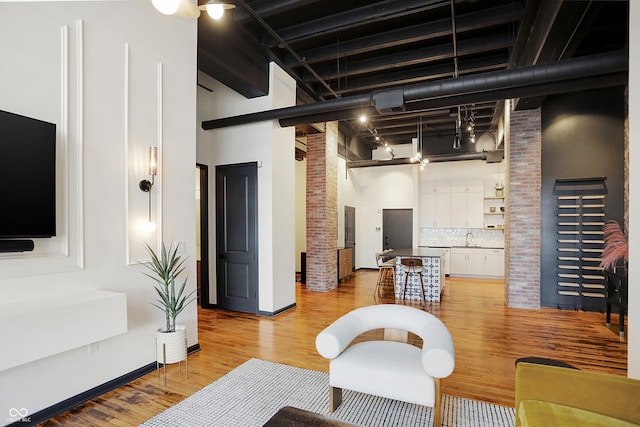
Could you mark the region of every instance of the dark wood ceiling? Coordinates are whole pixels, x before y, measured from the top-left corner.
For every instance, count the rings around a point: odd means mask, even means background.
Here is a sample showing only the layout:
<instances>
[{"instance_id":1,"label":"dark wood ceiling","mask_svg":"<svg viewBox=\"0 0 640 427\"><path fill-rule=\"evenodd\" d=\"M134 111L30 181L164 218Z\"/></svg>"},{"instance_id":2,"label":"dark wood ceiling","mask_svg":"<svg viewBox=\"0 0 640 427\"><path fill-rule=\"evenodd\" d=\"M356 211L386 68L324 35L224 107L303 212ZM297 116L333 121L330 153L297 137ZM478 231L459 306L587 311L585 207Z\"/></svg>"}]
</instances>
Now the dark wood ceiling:
<instances>
[{"instance_id":1,"label":"dark wood ceiling","mask_svg":"<svg viewBox=\"0 0 640 427\"><path fill-rule=\"evenodd\" d=\"M213 21L204 15L199 19L198 64L200 70L247 97L263 96L268 92L268 63L273 60L297 81L298 105L309 104L335 99L356 99L364 94L384 94L382 102L389 108L368 105L310 116L309 121L339 120L342 131L372 147L377 146L376 136L391 144L410 143L421 128L423 141L452 140L456 131L457 107L463 120L473 114L476 135L495 131L502 103L498 96L480 101L461 96L449 101L409 104L404 100L396 101L393 89L402 88L528 66L549 63L624 49L628 47L628 1L607 1L459 0L455 1L419 0L229 0L238 6L221 21ZM518 108L537 108L544 97L528 94L518 100ZM613 80L593 78L591 86L620 84ZM556 85L555 91L578 90L570 85ZM365 125L358 122L358 114L367 113L369 120ZM296 122L301 132L309 131L309 127ZM463 138L463 144L468 143L468 135Z\"/></svg>"}]
</instances>

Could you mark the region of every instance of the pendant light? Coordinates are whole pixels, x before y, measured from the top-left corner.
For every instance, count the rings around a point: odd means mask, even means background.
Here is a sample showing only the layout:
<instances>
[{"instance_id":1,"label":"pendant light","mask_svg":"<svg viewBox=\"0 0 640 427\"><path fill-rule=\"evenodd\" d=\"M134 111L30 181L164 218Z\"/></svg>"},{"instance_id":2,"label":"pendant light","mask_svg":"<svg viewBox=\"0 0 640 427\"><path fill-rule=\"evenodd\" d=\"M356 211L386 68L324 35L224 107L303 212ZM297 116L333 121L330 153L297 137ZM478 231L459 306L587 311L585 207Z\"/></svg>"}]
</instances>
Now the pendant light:
<instances>
[{"instance_id":1,"label":"pendant light","mask_svg":"<svg viewBox=\"0 0 640 427\"><path fill-rule=\"evenodd\" d=\"M226 10L230 10L235 8L236 6L232 4L225 3L221 1L217 0L211 0L198 8L202 10L206 10L207 14L213 19L218 20L222 18Z\"/></svg>"},{"instance_id":2,"label":"pendant light","mask_svg":"<svg viewBox=\"0 0 640 427\"><path fill-rule=\"evenodd\" d=\"M194 0L151 0L152 4L156 10L165 15L175 15L187 18L198 18L200 15L200 11Z\"/></svg>"}]
</instances>

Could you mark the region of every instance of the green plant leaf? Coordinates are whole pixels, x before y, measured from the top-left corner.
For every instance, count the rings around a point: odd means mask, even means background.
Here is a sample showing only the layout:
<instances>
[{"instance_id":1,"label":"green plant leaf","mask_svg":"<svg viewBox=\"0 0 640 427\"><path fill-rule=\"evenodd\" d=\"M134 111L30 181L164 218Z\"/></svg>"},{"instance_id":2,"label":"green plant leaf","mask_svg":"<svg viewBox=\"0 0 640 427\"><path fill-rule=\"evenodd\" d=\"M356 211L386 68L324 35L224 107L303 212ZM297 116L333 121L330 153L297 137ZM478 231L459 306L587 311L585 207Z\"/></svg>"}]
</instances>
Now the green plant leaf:
<instances>
[{"instance_id":1,"label":"green plant leaf","mask_svg":"<svg viewBox=\"0 0 640 427\"><path fill-rule=\"evenodd\" d=\"M149 254L151 261L144 264L148 271L142 273L156 282L154 288L158 296L157 300L151 304L164 312L166 317L166 330L172 330L175 326L176 317L192 302L197 299L194 296L195 290L184 296L188 278L184 279L176 291L176 281L179 275L183 273L186 268L186 259L182 258L178 253L178 246L172 243L168 249L163 241L159 256L149 245L145 243L146 250Z\"/></svg>"}]
</instances>

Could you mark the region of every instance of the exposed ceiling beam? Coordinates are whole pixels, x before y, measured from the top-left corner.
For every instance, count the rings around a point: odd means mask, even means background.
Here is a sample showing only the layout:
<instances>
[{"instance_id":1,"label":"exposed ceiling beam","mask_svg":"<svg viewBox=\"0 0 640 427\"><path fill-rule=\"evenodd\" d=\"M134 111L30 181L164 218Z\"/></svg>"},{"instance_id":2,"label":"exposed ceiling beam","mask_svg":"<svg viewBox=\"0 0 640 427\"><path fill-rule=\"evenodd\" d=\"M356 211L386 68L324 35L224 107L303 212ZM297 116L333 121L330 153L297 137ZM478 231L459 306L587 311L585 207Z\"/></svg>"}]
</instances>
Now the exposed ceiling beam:
<instances>
[{"instance_id":1,"label":"exposed ceiling beam","mask_svg":"<svg viewBox=\"0 0 640 427\"><path fill-rule=\"evenodd\" d=\"M553 63L460 77L424 84L411 85L401 88L404 101L407 107L413 106L421 109L441 107L451 105L462 105L475 102L504 99L521 96L520 93L529 90L546 91L560 93L566 90L566 82L572 80L578 82L583 86L599 87L624 78L628 69L628 52L624 50L610 53L572 59ZM299 123L305 123L305 117L337 111L347 111L374 106L374 94L341 98L310 104L205 121L201 124L205 130L269 120L281 120L296 116L300 119Z\"/></svg>"}]
</instances>

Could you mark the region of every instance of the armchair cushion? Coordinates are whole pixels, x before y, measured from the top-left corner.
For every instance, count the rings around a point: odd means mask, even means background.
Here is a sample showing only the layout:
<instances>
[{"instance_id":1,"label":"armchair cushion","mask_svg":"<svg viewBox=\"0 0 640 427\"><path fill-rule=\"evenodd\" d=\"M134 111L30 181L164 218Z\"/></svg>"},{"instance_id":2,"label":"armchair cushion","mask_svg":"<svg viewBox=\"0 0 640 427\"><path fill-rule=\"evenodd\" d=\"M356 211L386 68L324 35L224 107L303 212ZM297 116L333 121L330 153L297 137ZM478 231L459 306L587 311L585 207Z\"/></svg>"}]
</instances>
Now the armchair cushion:
<instances>
[{"instance_id":1,"label":"armchair cushion","mask_svg":"<svg viewBox=\"0 0 640 427\"><path fill-rule=\"evenodd\" d=\"M638 426L636 424L587 410L559 404L535 400L525 400L520 402L518 410L518 416L522 427L574 426L585 427L629 427Z\"/></svg>"},{"instance_id":2,"label":"armchair cushion","mask_svg":"<svg viewBox=\"0 0 640 427\"><path fill-rule=\"evenodd\" d=\"M349 389L412 403L434 407L435 397L435 390L434 379L426 374L420 362L420 348L404 343L392 341L369 341L355 344L344 351L341 355L330 362L330 386ZM394 368L388 369L392 363ZM390 388L390 384L397 385ZM375 372L375 377L370 376Z\"/></svg>"}]
</instances>

